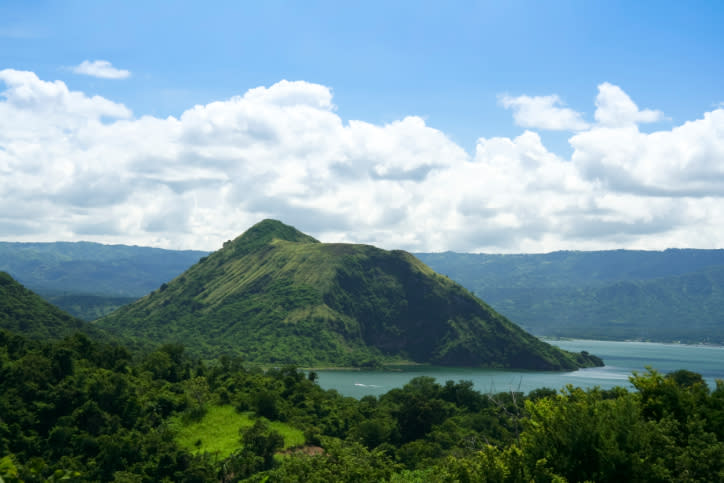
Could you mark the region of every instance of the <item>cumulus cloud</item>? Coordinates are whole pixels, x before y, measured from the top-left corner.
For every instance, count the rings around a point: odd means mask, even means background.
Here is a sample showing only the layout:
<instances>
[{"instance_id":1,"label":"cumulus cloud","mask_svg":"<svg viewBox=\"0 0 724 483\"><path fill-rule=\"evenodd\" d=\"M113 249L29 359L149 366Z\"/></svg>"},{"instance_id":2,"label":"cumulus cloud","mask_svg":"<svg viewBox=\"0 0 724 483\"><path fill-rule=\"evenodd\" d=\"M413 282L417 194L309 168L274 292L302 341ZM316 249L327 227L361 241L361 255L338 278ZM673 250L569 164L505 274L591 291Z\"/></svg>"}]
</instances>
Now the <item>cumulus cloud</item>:
<instances>
[{"instance_id":1,"label":"cumulus cloud","mask_svg":"<svg viewBox=\"0 0 724 483\"><path fill-rule=\"evenodd\" d=\"M118 69L112 66L111 62L104 60L93 60L95 61L84 60L82 63L72 68L72 71L77 74L86 75L99 78L108 79L125 79L131 76L131 72L124 69Z\"/></svg>"},{"instance_id":2,"label":"cumulus cloud","mask_svg":"<svg viewBox=\"0 0 724 483\"><path fill-rule=\"evenodd\" d=\"M661 111L648 109L640 110L637 106L623 90L619 87L606 82L599 85L598 88L599 92L596 101L595 119L600 125L610 127L619 127L641 123L649 123L659 121L664 117Z\"/></svg>"},{"instance_id":3,"label":"cumulus cloud","mask_svg":"<svg viewBox=\"0 0 724 483\"><path fill-rule=\"evenodd\" d=\"M514 118L517 125L527 128L550 130L560 130L577 131L586 129L590 126L583 119L580 113L564 106L563 102L557 95L539 96L530 96L524 95L516 97L511 97L503 94L499 99L500 104L507 109L512 109Z\"/></svg>"},{"instance_id":4,"label":"cumulus cloud","mask_svg":"<svg viewBox=\"0 0 724 483\"><path fill-rule=\"evenodd\" d=\"M6 99L2 106L7 109L12 109L15 115L37 121L39 113L48 114L54 114L60 117L71 117L82 122L95 121L102 117L119 118L127 118L131 116L131 111L121 104L113 102L99 96L89 97L80 92L71 92L62 81L49 82L41 80L32 72L5 69L0 71L0 80L5 84L6 88L0 95ZM18 119L13 119L7 124L17 124ZM52 123L57 123L58 119L54 118L47 120Z\"/></svg>"},{"instance_id":5,"label":"cumulus cloud","mask_svg":"<svg viewBox=\"0 0 724 483\"><path fill-rule=\"evenodd\" d=\"M326 241L360 242L419 251L445 250L507 252L614 248L665 248L669 246L718 246L724 243L724 164L724 109L718 108L670 130L642 134L637 124L660 118L658 111L640 110L618 86L600 85L595 124L583 125L579 115L555 122L579 131L569 139L574 153L567 160L547 149L538 133L528 129L515 137L481 137L470 154L420 117L410 116L383 125L338 116L330 87L301 81L285 81L252 89L233 98L192 107L176 118L135 117L123 104L71 90L62 82L41 80L32 72L2 70L0 78L0 198L0 238L8 240L90 240L181 248L215 249L264 217L276 217ZM556 96L549 96L539 111L564 109Z\"/></svg>"},{"instance_id":6,"label":"cumulus cloud","mask_svg":"<svg viewBox=\"0 0 724 483\"><path fill-rule=\"evenodd\" d=\"M670 130L642 133L631 119L638 117L646 120L655 118L652 114L641 115L637 110L613 108L619 113L625 112L629 114L612 116L630 121L600 125L571 137L570 143L574 149L572 160L585 178L604 184L609 190L639 194L643 196L678 197L724 196L724 109L720 108L707 113L700 119L687 122Z\"/></svg>"}]
</instances>

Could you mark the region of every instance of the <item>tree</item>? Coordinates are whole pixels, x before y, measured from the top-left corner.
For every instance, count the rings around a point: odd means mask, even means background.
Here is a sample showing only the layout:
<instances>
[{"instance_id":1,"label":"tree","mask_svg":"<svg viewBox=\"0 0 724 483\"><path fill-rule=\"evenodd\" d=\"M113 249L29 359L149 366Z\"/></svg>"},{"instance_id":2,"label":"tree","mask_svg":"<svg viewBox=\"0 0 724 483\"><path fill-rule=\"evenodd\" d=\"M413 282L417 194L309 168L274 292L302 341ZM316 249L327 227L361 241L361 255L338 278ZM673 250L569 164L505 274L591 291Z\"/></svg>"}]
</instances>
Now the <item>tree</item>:
<instances>
[{"instance_id":1,"label":"tree","mask_svg":"<svg viewBox=\"0 0 724 483\"><path fill-rule=\"evenodd\" d=\"M230 456L223 464L219 475L221 480L225 482L237 481L258 472L270 469L274 466L274 454L284 446L284 440L281 434L270 428L266 420L259 417L251 427L241 429L240 432L243 448Z\"/></svg>"},{"instance_id":2,"label":"tree","mask_svg":"<svg viewBox=\"0 0 724 483\"><path fill-rule=\"evenodd\" d=\"M270 428L266 420L259 417L251 427L241 430L241 441L244 445L244 449L250 451L257 456L261 457L265 468L271 467L274 454L284 446L284 439L280 433Z\"/></svg>"}]
</instances>

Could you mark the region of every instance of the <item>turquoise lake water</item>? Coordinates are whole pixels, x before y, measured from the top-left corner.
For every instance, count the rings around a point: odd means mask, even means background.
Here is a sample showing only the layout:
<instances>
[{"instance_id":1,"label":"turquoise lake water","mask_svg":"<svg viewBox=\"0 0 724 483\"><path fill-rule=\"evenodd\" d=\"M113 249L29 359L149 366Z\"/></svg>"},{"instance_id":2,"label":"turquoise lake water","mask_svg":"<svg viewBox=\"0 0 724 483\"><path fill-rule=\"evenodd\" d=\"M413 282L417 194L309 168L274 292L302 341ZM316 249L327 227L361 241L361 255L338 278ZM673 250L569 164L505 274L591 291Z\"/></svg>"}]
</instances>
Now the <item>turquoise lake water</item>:
<instances>
[{"instance_id":1,"label":"turquoise lake water","mask_svg":"<svg viewBox=\"0 0 724 483\"><path fill-rule=\"evenodd\" d=\"M604 359L605 367L582 369L571 372L541 372L417 366L398 371L318 371L320 386L326 389L335 389L343 395L359 398L366 395L380 395L394 388L402 387L411 379L418 376L432 376L442 385L448 380L471 380L478 392L493 393L512 391L528 392L534 389L544 387L560 389L569 384L585 388L597 386L607 389L615 386L632 387L628 379L633 371L644 372L647 365L663 373L684 369L700 373L713 388L716 379L724 379L724 347L636 342L621 342L586 340L546 341L565 350L577 352L585 350Z\"/></svg>"}]
</instances>

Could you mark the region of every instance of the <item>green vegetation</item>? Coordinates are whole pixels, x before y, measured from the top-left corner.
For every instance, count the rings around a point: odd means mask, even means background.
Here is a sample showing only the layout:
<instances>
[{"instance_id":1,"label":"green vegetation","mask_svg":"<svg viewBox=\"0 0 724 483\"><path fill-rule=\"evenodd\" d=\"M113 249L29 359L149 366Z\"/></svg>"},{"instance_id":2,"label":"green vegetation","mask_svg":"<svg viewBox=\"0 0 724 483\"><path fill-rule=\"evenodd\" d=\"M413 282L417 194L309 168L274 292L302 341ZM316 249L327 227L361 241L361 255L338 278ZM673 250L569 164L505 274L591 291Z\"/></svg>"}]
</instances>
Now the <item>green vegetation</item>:
<instances>
[{"instance_id":1,"label":"green vegetation","mask_svg":"<svg viewBox=\"0 0 724 483\"><path fill-rule=\"evenodd\" d=\"M91 321L111 313L121 307L135 301L139 297L119 297L92 295L47 295L43 298L69 314L86 321Z\"/></svg>"},{"instance_id":2,"label":"green vegetation","mask_svg":"<svg viewBox=\"0 0 724 483\"><path fill-rule=\"evenodd\" d=\"M201 419L196 420L180 415L175 417L170 420L169 426L174 433L176 441L180 447L194 454L208 453L222 459L228 457L240 448L239 436L240 430L251 428L257 419L251 411L240 413L232 405L210 406ZM273 421L268 423L271 430L275 431L281 435L284 441L283 448L290 448L304 445L305 439L302 431L280 421Z\"/></svg>"},{"instance_id":3,"label":"green vegetation","mask_svg":"<svg viewBox=\"0 0 724 483\"><path fill-rule=\"evenodd\" d=\"M208 365L189 355L181 345L167 345L141 357L117 346L94 342L80 333L52 343L36 341L0 329L0 478L7 482L74 481L206 482L221 481L459 482L464 481L522 482L537 481L721 481L724 477L724 381L711 390L698 374L681 370L664 376L652 370L631 377L635 390L538 389L527 395L518 393L480 394L469 381L439 383L430 377L419 377L379 397L346 398L333 391L324 391L314 382L315 376L288 366L264 372L244 365L239 359L223 357ZM220 428L225 422L237 435L211 434L208 428ZM206 443L228 438L222 453ZM286 441L279 429L295 435L296 441ZM198 446L187 430L197 431Z\"/></svg>"},{"instance_id":4,"label":"green vegetation","mask_svg":"<svg viewBox=\"0 0 724 483\"><path fill-rule=\"evenodd\" d=\"M84 331L94 336L100 337L100 330L94 327L89 327L82 321L64 312L21 285L5 272L0 272L0 329L5 329L20 333L32 339L49 340L59 339L80 330Z\"/></svg>"},{"instance_id":5,"label":"green vegetation","mask_svg":"<svg viewBox=\"0 0 724 483\"><path fill-rule=\"evenodd\" d=\"M567 353L540 341L498 314L459 285L433 271L410 254L402 251L387 251L364 245L324 244L278 221L264 220L235 240L225 243L222 249L202 259L183 274L145 297L99 320L98 325L126 337L163 343L184 342L191 352L206 359L212 359L223 353L242 356L249 361L270 364L295 364L305 366L378 366L386 362L407 360L444 365L482 366L553 370L567 370L601 363L600 359L584 354Z\"/></svg>"},{"instance_id":6,"label":"green vegetation","mask_svg":"<svg viewBox=\"0 0 724 483\"><path fill-rule=\"evenodd\" d=\"M421 253L415 255L439 273L447 275L487 302L499 312L535 335L622 340L631 339L724 344L721 314L724 310L724 250L693 250L673 249L660 252L644 251L557 252L546 254L496 255L453 253ZM107 315L121 306L128 304L175 278L208 253L196 251L179 251L90 243L0 243L0 268L49 301L76 317L89 321ZM257 243L265 244L264 233L258 233ZM268 235L279 227L271 227Z\"/></svg>"},{"instance_id":7,"label":"green vegetation","mask_svg":"<svg viewBox=\"0 0 724 483\"><path fill-rule=\"evenodd\" d=\"M668 342L673 341L724 344L724 257L724 250L670 250L655 252L617 250L601 252L559 252L535 255L495 255L451 253L417 254L420 258L438 272L446 274L488 302L496 309L536 335L617 340L635 339Z\"/></svg>"},{"instance_id":8,"label":"green vegetation","mask_svg":"<svg viewBox=\"0 0 724 483\"><path fill-rule=\"evenodd\" d=\"M468 380L440 383L429 377L417 377L401 388L356 400L319 388L314 371L306 374L287 362L364 365L406 360L453 364L562 368L595 363L595 358L561 352L533 338L446 277L437 274L410 254L358 245L323 244L279 222L264 221L136 303L102 320L104 325L136 338L134 346L123 346L96 327L62 312L0 271L0 482L76 481L155 482L250 481L368 482L691 481L724 481L724 381L710 389L699 374L683 370L664 375L652 370L630 377L634 389L539 389L528 393L480 394ZM653 265L646 269L661 276L628 283L640 289L680 278L692 297L707 290L699 275L678 275L682 267ZM594 274L602 280L643 269L633 267L624 251L622 261ZM511 276L498 266L500 277L545 280L546 269L534 263ZM579 272L586 257L561 256L560 272L577 260ZM145 336L163 345L132 351ZM719 269L708 268L705 279L715 288ZM688 266L711 263L693 255ZM261 370L261 360L278 367ZM551 281L550 290L567 289ZM624 298L633 290L626 286L620 292ZM189 350L176 341L188 340Z\"/></svg>"}]
</instances>

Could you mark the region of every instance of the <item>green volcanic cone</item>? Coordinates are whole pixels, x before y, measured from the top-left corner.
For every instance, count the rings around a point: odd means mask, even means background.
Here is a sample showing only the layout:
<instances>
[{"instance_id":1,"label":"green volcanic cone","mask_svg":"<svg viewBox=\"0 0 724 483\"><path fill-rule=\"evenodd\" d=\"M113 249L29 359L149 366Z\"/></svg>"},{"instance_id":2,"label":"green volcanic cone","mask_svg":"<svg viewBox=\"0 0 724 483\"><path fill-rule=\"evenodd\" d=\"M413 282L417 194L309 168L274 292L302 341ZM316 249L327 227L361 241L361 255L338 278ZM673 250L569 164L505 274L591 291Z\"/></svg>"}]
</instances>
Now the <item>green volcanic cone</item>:
<instances>
[{"instance_id":1,"label":"green volcanic cone","mask_svg":"<svg viewBox=\"0 0 724 483\"><path fill-rule=\"evenodd\" d=\"M600 359L583 354L574 354L560 350L537 339L497 313L458 284L438 274L407 252L382 250L368 245L322 243L279 221L264 220L195 265L182 275L143 298L99 320L98 324L126 336L159 342L181 342L192 352L210 358L224 354L238 354L253 362L310 366L358 366L396 360L456 366L501 367L548 370L562 370L601 364Z\"/></svg>"}]
</instances>

